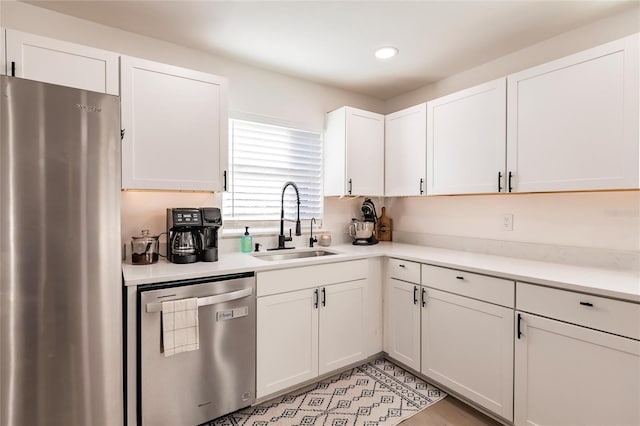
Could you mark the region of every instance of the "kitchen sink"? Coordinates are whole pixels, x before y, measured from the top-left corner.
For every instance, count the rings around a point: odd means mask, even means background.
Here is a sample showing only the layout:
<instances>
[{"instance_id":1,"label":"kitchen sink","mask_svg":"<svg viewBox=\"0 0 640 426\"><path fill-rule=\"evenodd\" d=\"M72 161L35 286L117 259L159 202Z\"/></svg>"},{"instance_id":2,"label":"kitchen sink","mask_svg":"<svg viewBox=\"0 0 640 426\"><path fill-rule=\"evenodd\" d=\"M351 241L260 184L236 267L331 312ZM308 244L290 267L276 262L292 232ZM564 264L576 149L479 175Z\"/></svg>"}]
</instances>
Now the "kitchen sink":
<instances>
[{"instance_id":1,"label":"kitchen sink","mask_svg":"<svg viewBox=\"0 0 640 426\"><path fill-rule=\"evenodd\" d=\"M333 255L338 254L338 253L321 249L314 250L294 251L288 250L284 250L274 251L273 252L261 253L251 255L262 260L273 261L277 261L295 259Z\"/></svg>"}]
</instances>

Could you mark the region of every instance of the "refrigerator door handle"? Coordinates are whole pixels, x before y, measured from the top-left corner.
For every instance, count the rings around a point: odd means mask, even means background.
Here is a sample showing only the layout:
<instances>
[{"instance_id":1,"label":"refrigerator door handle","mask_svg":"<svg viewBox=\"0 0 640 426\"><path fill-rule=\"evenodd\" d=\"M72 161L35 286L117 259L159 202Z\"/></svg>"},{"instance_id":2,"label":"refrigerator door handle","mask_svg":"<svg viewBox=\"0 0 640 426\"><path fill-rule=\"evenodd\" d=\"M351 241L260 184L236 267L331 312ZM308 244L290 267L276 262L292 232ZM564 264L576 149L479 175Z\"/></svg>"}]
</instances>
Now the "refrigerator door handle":
<instances>
[{"instance_id":1,"label":"refrigerator door handle","mask_svg":"<svg viewBox=\"0 0 640 426\"><path fill-rule=\"evenodd\" d=\"M218 295L214 295L203 297L198 298L197 307L212 305L239 299L250 296L252 293L252 288L248 288L232 292ZM149 313L162 312L162 302L155 302L153 303L148 303L146 306L146 312Z\"/></svg>"}]
</instances>

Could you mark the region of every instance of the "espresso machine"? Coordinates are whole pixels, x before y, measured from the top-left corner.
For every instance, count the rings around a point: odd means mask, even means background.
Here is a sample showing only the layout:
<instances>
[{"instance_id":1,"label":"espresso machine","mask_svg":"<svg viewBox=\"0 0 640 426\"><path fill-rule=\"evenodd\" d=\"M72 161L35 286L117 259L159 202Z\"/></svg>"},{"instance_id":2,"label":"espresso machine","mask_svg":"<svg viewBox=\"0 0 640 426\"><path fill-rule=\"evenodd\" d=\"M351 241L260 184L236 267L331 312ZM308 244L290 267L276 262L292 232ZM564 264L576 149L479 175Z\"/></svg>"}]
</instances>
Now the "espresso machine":
<instances>
[{"instance_id":1,"label":"espresso machine","mask_svg":"<svg viewBox=\"0 0 640 426\"><path fill-rule=\"evenodd\" d=\"M201 245L200 228L202 225L201 209L193 208L168 208L166 217L167 221L167 231L168 237L167 254L167 258L170 262L182 264L198 262Z\"/></svg>"},{"instance_id":2,"label":"espresso machine","mask_svg":"<svg viewBox=\"0 0 640 426\"><path fill-rule=\"evenodd\" d=\"M213 207L204 207L200 209L201 213L202 224L198 229L201 240L201 246L199 258L198 260L206 262L214 262L218 260L218 233L219 229L222 225L222 219L220 209Z\"/></svg>"}]
</instances>

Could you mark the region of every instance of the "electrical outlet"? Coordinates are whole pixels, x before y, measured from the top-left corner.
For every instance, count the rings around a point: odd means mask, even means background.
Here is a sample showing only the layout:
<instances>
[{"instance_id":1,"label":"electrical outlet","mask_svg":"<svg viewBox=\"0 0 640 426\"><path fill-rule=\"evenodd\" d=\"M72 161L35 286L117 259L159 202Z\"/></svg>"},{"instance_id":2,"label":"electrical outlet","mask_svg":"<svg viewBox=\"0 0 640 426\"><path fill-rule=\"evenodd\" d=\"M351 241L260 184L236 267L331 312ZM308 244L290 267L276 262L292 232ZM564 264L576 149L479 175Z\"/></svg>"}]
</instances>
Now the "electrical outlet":
<instances>
[{"instance_id":1,"label":"electrical outlet","mask_svg":"<svg viewBox=\"0 0 640 426\"><path fill-rule=\"evenodd\" d=\"M512 214L504 214L503 217L503 222L502 226L504 231L513 231L513 221L514 215Z\"/></svg>"}]
</instances>

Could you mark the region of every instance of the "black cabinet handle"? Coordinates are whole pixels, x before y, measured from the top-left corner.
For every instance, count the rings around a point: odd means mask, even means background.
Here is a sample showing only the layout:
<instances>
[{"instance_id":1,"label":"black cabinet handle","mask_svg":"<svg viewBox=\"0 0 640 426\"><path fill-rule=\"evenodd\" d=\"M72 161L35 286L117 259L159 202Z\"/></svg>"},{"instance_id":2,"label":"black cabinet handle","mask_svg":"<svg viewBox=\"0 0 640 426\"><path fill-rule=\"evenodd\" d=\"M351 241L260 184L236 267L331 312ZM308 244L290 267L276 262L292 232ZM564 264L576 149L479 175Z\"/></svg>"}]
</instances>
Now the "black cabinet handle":
<instances>
[{"instance_id":1,"label":"black cabinet handle","mask_svg":"<svg viewBox=\"0 0 640 426\"><path fill-rule=\"evenodd\" d=\"M348 192L350 196L352 193L352 179L349 179L348 184L349 184L349 188Z\"/></svg>"},{"instance_id":2,"label":"black cabinet handle","mask_svg":"<svg viewBox=\"0 0 640 426\"><path fill-rule=\"evenodd\" d=\"M456 279L460 280L464 280L464 277L462 276L456 276Z\"/></svg>"},{"instance_id":3,"label":"black cabinet handle","mask_svg":"<svg viewBox=\"0 0 640 426\"><path fill-rule=\"evenodd\" d=\"M522 335L521 328L521 322L522 316L518 312L517 317L517 338L520 339Z\"/></svg>"},{"instance_id":4,"label":"black cabinet handle","mask_svg":"<svg viewBox=\"0 0 640 426\"><path fill-rule=\"evenodd\" d=\"M594 305L592 303L588 302L579 301L580 305L589 307L593 307Z\"/></svg>"},{"instance_id":5,"label":"black cabinet handle","mask_svg":"<svg viewBox=\"0 0 640 426\"><path fill-rule=\"evenodd\" d=\"M423 187L424 180L422 177L420 180L420 185L419 192L421 196L424 192Z\"/></svg>"},{"instance_id":6,"label":"black cabinet handle","mask_svg":"<svg viewBox=\"0 0 640 426\"><path fill-rule=\"evenodd\" d=\"M418 303L418 287L416 286L414 286L414 290L413 294L414 300L414 305Z\"/></svg>"},{"instance_id":7,"label":"black cabinet handle","mask_svg":"<svg viewBox=\"0 0 640 426\"><path fill-rule=\"evenodd\" d=\"M326 306L326 290L323 286L322 291L322 306Z\"/></svg>"},{"instance_id":8,"label":"black cabinet handle","mask_svg":"<svg viewBox=\"0 0 640 426\"><path fill-rule=\"evenodd\" d=\"M426 305L426 290L423 286L421 293L422 303L422 304L423 309Z\"/></svg>"},{"instance_id":9,"label":"black cabinet handle","mask_svg":"<svg viewBox=\"0 0 640 426\"><path fill-rule=\"evenodd\" d=\"M498 192L502 192L501 180L502 178L502 174L499 170L498 175Z\"/></svg>"},{"instance_id":10,"label":"black cabinet handle","mask_svg":"<svg viewBox=\"0 0 640 426\"><path fill-rule=\"evenodd\" d=\"M227 170L223 171L223 191L227 191Z\"/></svg>"},{"instance_id":11,"label":"black cabinet handle","mask_svg":"<svg viewBox=\"0 0 640 426\"><path fill-rule=\"evenodd\" d=\"M123 141L126 131L126 129L121 129L121 142Z\"/></svg>"},{"instance_id":12,"label":"black cabinet handle","mask_svg":"<svg viewBox=\"0 0 640 426\"><path fill-rule=\"evenodd\" d=\"M402 264L397 265L401 268L405 268L407 267L403 264Z\"/></svg>"},{"instance_id":13,"label":"black cabinet handle","mask_svg":"<svg viewBox=\"0 0 640 426\"><path fill-rule=\"evenodd\" d=\"M513 175L511 171L509 171L508 174L508 192L512 193L512 179Z\"/></svg>"},{"instance_id":14,"label":"black cabinet handle","mask_svg":"<svg viewBox=\"0 0 640 426\"><path fill-rule=\"evenodd\" d=\"M12 61L11 64L11 76L14 77L15 77L15 73L16 65L15 61Z\"/></svg>"},{"instance_id":15,"label":"black cabinet handle","mask_svg":"<svg viewBox=\"0 0 640 426\"><path fill-rule=\"evenodd\" d=\"M318 301L319 297L318 293L318 289L315 289L314 292L314 308L317 309L318 307Z\"/></svg>"}]
</instances>

